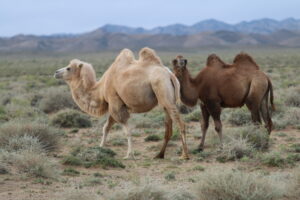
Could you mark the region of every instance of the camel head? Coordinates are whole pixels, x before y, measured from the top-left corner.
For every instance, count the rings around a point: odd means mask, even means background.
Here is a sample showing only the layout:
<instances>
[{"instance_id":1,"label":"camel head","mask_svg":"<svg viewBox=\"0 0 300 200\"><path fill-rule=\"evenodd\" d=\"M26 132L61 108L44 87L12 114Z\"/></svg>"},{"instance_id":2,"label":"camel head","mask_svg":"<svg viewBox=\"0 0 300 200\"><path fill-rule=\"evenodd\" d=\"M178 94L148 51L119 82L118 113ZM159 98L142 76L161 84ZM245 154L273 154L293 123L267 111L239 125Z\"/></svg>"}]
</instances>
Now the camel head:
<instances>
[{"instance_id":1,"label":"camel head","mask_svg":"<svg viewBox=\"0 0 300 200\"><path fill-rule=\"evenodd\" d=\"M172 61L173 69L173 71L177 78L180 78L183 74L185 72L187 63L187 58L186 60L183 56L179 55Z\"/></svg>"},{"instance_id":2,"label":"camel head","mask_svg":"<svg viewBox=\"0 0 300 200\"><path fill-rule=\"evenodd\" d=\"M63 68L59 69L55 72L54 77L57 79L62 79L66 81L68 83L70 83L74 81L78 82L78 81L82 82L83 86L86 88L88 88L92 86L96 81L95 72L92 66L89 64L85 62L81 61L77 59L74 59L70 61L69 65Z\"/></svg>"}]
</instances>

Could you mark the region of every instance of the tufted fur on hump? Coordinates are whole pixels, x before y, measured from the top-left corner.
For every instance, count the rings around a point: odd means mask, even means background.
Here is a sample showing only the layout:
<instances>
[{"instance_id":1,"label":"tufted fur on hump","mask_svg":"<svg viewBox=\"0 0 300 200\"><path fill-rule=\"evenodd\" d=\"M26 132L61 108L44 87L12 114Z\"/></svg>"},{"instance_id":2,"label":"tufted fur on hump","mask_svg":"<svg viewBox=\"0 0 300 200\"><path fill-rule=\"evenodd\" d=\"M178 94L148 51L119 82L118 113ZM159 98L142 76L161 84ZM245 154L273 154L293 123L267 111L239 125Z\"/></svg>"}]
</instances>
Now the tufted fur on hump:
<instances>
[{"instance_id":1,"label":"tufted fur on hump","mask_svg":"<svg viewBox=\"0 0 300 200\"><path fill-rule=\"evenodd\" d=\"M71 63L76 65L79 69L80 67L80 74L79 76L82 82L83 86L85 89L89 89L96 84L96 75L94 70L91 64L81 61L77 59L75 59L71 61Z\"/></svg>"},{"instance_id":2,"label":"tufted fur on hump","mask_svg":"<svg viewBox=\"0 0 300 200\"><path fill-rule=\"evenodd\" d=\"M163 66L161 59L157 56L156 52L152 49L147 47L145 47L141 49L139 53L139 62L144 65L159 65Z\"/></svg>"},{"instance_id":3,"label":"tufted fur on hump","mask_svg":"<svg viewBox=\"0 0 300 200\"><path fill-rule=\"evenodd\" d=\"M130 50L126 48L122 50L119 55L118 55L113 63L113 65L116 65L121 67L122 66L126 66L131 64L135 62L135 58L133 52Z\"/></svg>"},{"instance_id":4,"label":"tufted fur on hump","mask_svg":"<svg viewBox=\"0 0 300 200\"><path fill-rule=\"evenodd\" d=\"M242 52L237 55L236 56L234 59L233 63L239 66L245 66L249 67L249 65L241 65L241 63L247 63L249 64L254 68L258 70L259 68L259 66L257 64L250 55L249 55L246 53Z\"/></svg>"},{"instance_id":5,"label":"tufted fur on hump","mask_svg":"<svg viewBox=\"0 0 300 200\"><path fill-rule=\"evenodd\" d=\"M226 64L215 54L212 54L208 56L206 64L208 67L225 67Z\"/></svg>"}]
</instances>

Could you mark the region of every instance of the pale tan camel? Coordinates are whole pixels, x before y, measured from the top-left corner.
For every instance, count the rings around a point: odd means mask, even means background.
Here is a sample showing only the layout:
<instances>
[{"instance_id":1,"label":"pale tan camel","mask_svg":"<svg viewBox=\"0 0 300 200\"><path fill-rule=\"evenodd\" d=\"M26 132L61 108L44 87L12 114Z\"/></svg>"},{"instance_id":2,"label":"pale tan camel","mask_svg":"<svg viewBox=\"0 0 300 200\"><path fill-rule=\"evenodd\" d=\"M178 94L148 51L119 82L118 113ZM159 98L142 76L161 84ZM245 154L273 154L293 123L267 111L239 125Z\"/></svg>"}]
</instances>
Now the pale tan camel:
<instances>
[{"instance_id":1,"label":"pale tan camel","mask_svg":"<svg viewBox=\"0 0 300 200\"><path fill-rule=\"evenodd\" d=\"M180 129L183 148L182 158L188 159L188 155L186 143L185 129L185 125L180 116L176 106L176 101L180 101L180 86L178 81L172 72L166 67L162 63L160 59L152 49L148 48L143 48L139 53L139 60L135 60L133 53L127 49L122 50L113 63L107 70L97 83L95 73L92 65L76 59L71 61L69 65L55 72L55 78L64 79L70 87L73 98L79 107L85 112L93 116L99 117L108 112L109 116L103 128L103 134L100 146L104 146L109 131L113 124L117 122L121 124L128 140L128 150L125 158L132 157L132 142L131 133L128 127L127 122L131 113L142 113L150 111L158 104L164 108L165 114L165 134L164 143L160 152L156 157L159 158L164 158L165 149L172 134L172 121L176 122Z\"/></svg>"}]
</instances>

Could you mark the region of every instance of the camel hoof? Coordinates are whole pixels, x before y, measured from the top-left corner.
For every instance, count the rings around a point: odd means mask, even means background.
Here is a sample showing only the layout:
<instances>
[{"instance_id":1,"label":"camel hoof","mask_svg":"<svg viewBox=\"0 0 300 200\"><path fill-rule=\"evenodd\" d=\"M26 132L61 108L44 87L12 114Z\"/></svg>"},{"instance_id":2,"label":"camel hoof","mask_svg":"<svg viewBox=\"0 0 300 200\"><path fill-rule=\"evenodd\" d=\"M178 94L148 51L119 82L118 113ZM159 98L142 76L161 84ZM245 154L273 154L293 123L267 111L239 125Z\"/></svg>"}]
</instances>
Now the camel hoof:
<instances>
[{"instance_id":1,"label":"camel hoof","mask_svg":"<svg viewBox=\"0 0 300 200\"><path fill-rule=\"evenodd\" d=\"M200 146L196 149L197 152L201 152L205 149L204 148Z\"/></svg>"},{"instance_id":2,"label":"camel hoof","mask_svg":"<svg viewBox=\"0 0 300 200\"><path fill-rule=\"evenodd\" d=\"M164 154L158 153L160 154L158 154L153 158L156 159L164 159Z\"/></svg>"},{"instance_id":3,"label":"camel hoof","mask_svg":"<svg viewBox=\"0 0 300 200\"><path fill-rule=\"evenodd\" d=\"M190 159L188 155L183 155L179 158L182 160L189 160Z\"/></svg>"},{"instance_id":4,"label":"camel hoof","mask_svg":"<svg viewBox=\"0 0 300 200\"><path fill-rule=\"evenodd\" d=\"M125 160L135 160L135 158L133 154L128 154L130 155L126 155L125 157L122 158Z\"/></svg>"}]
</instances>

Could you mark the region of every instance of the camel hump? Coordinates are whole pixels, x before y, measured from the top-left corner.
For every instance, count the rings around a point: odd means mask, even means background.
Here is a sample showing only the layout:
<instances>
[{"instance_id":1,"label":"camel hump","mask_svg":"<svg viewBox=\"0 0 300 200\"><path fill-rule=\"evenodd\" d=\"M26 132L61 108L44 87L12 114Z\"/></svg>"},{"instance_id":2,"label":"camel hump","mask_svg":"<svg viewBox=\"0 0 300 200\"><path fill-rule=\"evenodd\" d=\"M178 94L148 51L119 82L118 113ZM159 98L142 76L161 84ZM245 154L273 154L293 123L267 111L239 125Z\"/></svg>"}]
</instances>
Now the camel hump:
<instances>
[{"instance_id":1,"label":"camel hump","mask_svg":"<svg viewBox=\"0 0 300 200\"><path fill-rule=\"evenodd\" d=\"M259 69L259 66L257 64L249 54L242 52L237 55L236 56L234 59L233 63L237 65L237 66L244 67L251 67L255 69Z\"/></svg>"},{"instance_id":2,"label":"camel hump","mask_svg":"<svg viewBox=\"0 0 300 200\"><path fill-rule=\"evenodd\" d=\"M121 65L125 65L132 64L134 61L135 60L134 55L132 51L126 48L125 49L124 48L116 58L114 62L116 64Z\"/></svg>"},{"instance_id":3,"label":"camel hump","mask_svg":"<svg viewBox=\"0 0 300 200\"><path fill-rule=\"evenodd\" d=\"M216 54L212 54L208 56L207 60L206 65L210 67L224 67L225 65L225 64Z\"/></svg>"},{"instance_id":4,"label":"camel hump","mask_svg":"<svg viewBox=\"0 0 300 200\"><path fill-rule=\"evenodd\" d=\"M139 61L144 63L147 64L155 64L163 66L161 59L157 56L156 52L152 49L147 47L145 47L141 49L139 53Z\"/></svg>"}]
</instances>

